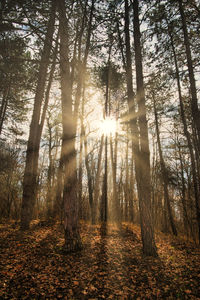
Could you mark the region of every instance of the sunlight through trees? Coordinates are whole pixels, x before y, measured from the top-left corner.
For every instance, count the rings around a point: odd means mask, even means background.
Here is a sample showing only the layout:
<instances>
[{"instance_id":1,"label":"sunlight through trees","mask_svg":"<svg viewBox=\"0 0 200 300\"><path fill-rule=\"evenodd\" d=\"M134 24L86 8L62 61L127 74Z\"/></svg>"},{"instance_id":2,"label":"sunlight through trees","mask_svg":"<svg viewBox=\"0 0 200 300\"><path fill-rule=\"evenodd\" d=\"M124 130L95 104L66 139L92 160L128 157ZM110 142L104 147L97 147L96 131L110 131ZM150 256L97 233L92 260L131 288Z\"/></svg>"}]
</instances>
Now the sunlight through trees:
<instances>
[{"instance_id":1,"label":"sunlight through trees","mask_svg":"<svg viewBox=\"0 0 200 300\"><path fill-rule=\"evenodd\" d=\"M157 249L154 232L162 232L184 237L196 243L200 243L200 162L199 57L200 53L199 22L199 1L140 1L136 0L112 1L89 0L85 1L12 1L4 0L0 6L0 189L0 220L15 219L20 222L22 230L30 229L33 219L50 222L57 220L64 226L64 251L69 252L81 249L84 245L80 232L83 222L89 222L93 225L104 224L107 229L112 222L120 229L124 223L140 224L142 247L144 255L157 256Z\"/></svg>"}]
</instances>

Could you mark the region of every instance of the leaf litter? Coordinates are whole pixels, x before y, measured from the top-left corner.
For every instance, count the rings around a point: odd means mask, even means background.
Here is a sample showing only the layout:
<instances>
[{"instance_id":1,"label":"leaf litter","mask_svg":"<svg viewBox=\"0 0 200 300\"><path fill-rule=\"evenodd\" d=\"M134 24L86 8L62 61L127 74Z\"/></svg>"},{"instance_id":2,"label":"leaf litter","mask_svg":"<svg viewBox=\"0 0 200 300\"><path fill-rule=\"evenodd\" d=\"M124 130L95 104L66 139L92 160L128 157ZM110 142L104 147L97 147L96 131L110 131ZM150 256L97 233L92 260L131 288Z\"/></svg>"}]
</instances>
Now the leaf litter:
<instances>
[{"instance_id":1,"label":"leaf litter","mask_svg":"<svg viewBox=\"0 0 200 300\"><path fill-rule=\"evenodd\" d=\"M132 299L200 299L200 249L193 244L180 239L165 235L161 233L157 234L156 239L159 254L158 258L145 257L142 253L142 247L139 226L124 223L120 229L113 225L109 224L106 236L101 234L100 226L89 225L85 223L81 223L81 235L83 243L83 249L78 252L65 255L62 250L63 240L63 228L57 223L50 226L41 227L36 224L28 232L21 232L18 225L13 227L13 223L0 225L0 299L7 299Z\"/></svg>"}]
</instances>

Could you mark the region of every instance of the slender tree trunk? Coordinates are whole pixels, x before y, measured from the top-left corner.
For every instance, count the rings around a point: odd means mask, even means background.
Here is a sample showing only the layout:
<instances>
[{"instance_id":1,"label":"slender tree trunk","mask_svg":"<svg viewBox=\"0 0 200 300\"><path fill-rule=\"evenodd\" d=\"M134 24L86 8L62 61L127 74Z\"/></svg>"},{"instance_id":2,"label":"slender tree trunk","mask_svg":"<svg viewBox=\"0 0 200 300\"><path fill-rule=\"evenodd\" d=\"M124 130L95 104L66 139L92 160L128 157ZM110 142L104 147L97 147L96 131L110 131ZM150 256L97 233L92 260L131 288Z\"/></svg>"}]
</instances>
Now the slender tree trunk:
<instances>
[{"instance_id":1,"label":"slender tree trunk","mask_svg":"<svg viewBox=\"0 0 200 300\"><path fill-rule=\"evenodd\" d=\"M193 65L189 39L187 27L186 19L183 6L183 2L182 0L178 0L179 4L179 9L181 17L184 37L184 41L186 52L187 62L189 74L190 89L191 95L191 109L194 126L195 130L196 128L197 140L198 148L198 152L200 152L200 111L198 107L198 102L196 85ZM200 219L200 214L199 217Z\"/></svg>"},{"instance_id":2,"label":"slender tree trunk","mask_svg":"<svg viewBox=\"0 0 200 300\"><path fill-rule=\"evenodd\" d=\"M199 197L199 189L198 182L197 177L198 179L197 173L197 169L195 161L195 156L194 154L192 140L190 134L188 130L187 125L185 114L181 88L181 80L180 80L178 64L176 52L172 33L169 26L168 24L168 31L170 38L174 61L175 66L177 83L179 99L180 110L180 114L183 125L184 134L186 137L188 145L191 160L192 172L193 183L195 200L196 210L196 215L198 227L198 239L200 244L200 216Z\"/></svg>"},{"instance_id":3,"label":"slender tree trunk","mask_svg":"<svg viewBox=\"0 0 200 300\"><path fill-rule=\"evenodd\" d=\"M188 226L190 231L193 239L195 242L195 238L191 222L188 216L188 212L186 198L186 188L184 172L183 157L182 158L181 147L180 142L178 142L178 151L180 163L181 169L181 175L182 189L181 191L182 195L181 199L183 211L183 219L185 231L188 235Z\"/></svg>"},{"instance_id":4,"label":"slender tree trunk","mask_svg":"<svg viewBox=\"0 0 200 300\"><path fill-rule=\"evenodd\" d=\"M42 129L40 125L41 108L44 95L46 76L47 78L47 73L52 45L52 41L54 30L55 16L56 6L54 1L52 1L52 6L45 40L44 45L39 71L35 97L33 113L30 128L27 150L25 170L23 184L23 194L21 216L21 229L28 229L31 220L36 199L37 189L37 181L38 163L39 153L40 133Z\"/></svg>"},{"instance_id":5,"label":"slender tree trunk","mask_svg":"<svg viewBox=\"0 0 200 300\"><path fill-rule=\"evenodd\" d=\"M78 75L77 73L78 78L78 82L77 86L76 93L74 108L74 117L77 127L78 111L78 110L80 102L82 89L84 85L87 62L89 51L91 38L92 30L92 25L94 10L94 0L92 0L89 17L88 28L87 36L83 61L82 63L81 58L81 46L82 38L86 20L87 19L86 12L87 1L86 0L85 7L84 16L83 16L81 29L79 35L79 44L78 63Z\"/></svg>"},{"instance_id":6,"label":"slender tree trunk","mask_svg":"<svg viewBox=\"0 0 200 300\"><path fill-rule=\"evenodd\" d=\"M133 76L132 71L132 67L131 48L130 43L129 22L129 5L128 0L125 0L125 29L124 27L125 35L125 49L126 57L125 68L126 72L127 90L128 101L129 113L128 122L129 120L131 130L132 146L132 151L135 167L135 173L137 185L138 185L139 181L139 172L138 172L140 167L139 164L139 133L137 121L136 104L134 98L135 96L133 90L133 82L132 78Z\"/></svg>"},{"instance_id":7,"label":"slender tree trunk","mask_svg":"<svg viewBox=\"0 0 200 300\"><path fill-rule=\"evenodd\" d=\"M49 120L47 120L48 129L49 133L49 138L48 151L49 163L47 177L47 192L46 196L47 214L47 219L49 219L52 215L52 181L53 169L52 152L52 129L50 123L49 125Z\"/></svg>"},{"instance_id":8,"label":"slender tree trunk","mask_svg":"<svg viewBox=\"0 0 200 300\"><path fill-rule=\"evenodd\" d=\"M128 155L128 148L129 144L128 133L128 125L127 127L127 139L126 146L125 163L125 175L126 173L125 182L125 192L124 190L125 200L124 214L125 222L129 221L128 220L128 215L129 215L128 211L129 195L129 172Z\"/></svg>"},{"instance_id":9,"label":"slender tree trunk","mask_svg":"<svg viewBox=\"0 0 200 300\"><path fill-rule=\"evenodd\" d=\"M1 135L3 127L4 119L5 121L6 112L8 104L9 92L10 92L11 80L9 80L8 84L9 85L5 87L3 94L1 106L0 111L0 135Z\"/></svg>"},{"instance_id":10,"label":"slender tree trunk","mask_svg":"<svg viewBox=\"0 0 200 300\"><path fill-rule=\"evenodd\" d=\"M76 134L76 126L75 121L72 114L72 90L70 72L69 56L68 31L68 22L66 18L65 12L66 10L65 5L65 1L61 0L59 3L59 11L60 33L60 60L61 82L62 115L63 135L63 162L65 174L64 181L63 199L64 209L64 221L65 241L64 248L65 252L69 252L77 250L81 248L81 241L79 232L78 217L78 208L77 185L76 160L75 140Z\"/></svg>"},{"instance_id":11,"label":"slender tree trunk","mask_svg":"<svg viewBox=\"0 0 200 300\"><path fill-rule=\"evenodd\" d=\"M79 201L79 217L82 217L82 194L83 186L82 182L83 174L83 145L85 137L84 134L85 134L84 127L84 122L83 124L84 116L84 108L85 100L84 96L85 88L84 86L83 91L82 103L81 110L80 122L81 124L80 141L80 146L79 163L78 181L79 187L78 193Z\"/></svg>"},{"instance_id":12,"label":"slender tree trunk","mask_svg":"<svg viewBox=\"0 0 200 300\"><path fill-rule=\"evenodd\" d=\"M150 157L148 135L148 129L146 115L145 97L144 88L143 78L142 59L140 39L140 32L139 13L138 0L134 0L133 5L134 21L133 19L134 31L135 60L136 70L136 75L137 95L136 95L138 106L138 112L139 114L138 121L140 132L140 148L139 163L140 167L138 171L138 175L137 177L140 213L141 231L143 246L143 251L145 255L157 256L157 251L155 243L154 235L154 231L152 223L151 208L151 189L150 166Z\"/></svg>"},{"instance_id":13,"label":"slender tree trunk","mask_svg":"<svg viewBox=\"0 0 200 300\"><path fill-rule=\"evenodd\" d=\"M93 212L92 212L94 224L96 223L97 204L98 202L99 194L100 190L99 186L100 182L101 169L102 161L102 156L104 141L104 136L102 135L101 139L99 152L98 157L97 170L95 182L94 189L94 195L93 202L94 200L93 208Z\"/></svg>"},{"instance_id":14,"label":"slender tree trunk","mask_svg":"<svg viewBox=\"0 0 200 300\"><path fill-rule=\"evenodd\" d=\"M108 202L107 193L107 167L108 163L107 158L108 139L106 135L105 138L105 153L104 170L104 174L102 190L102 199L101 216L101 220L103 227L106 224L107 220L107 206ZM102 228L103 230L104 232L104 228Z\"/></svg>"},{"instance_id":15,"label":"slender tree trunk","mask_svg":"<svg viewBox=\"0 0 200 300\"><path fill-rule=\"evenodd\" d=\"M160 141L160 134L158 120L158 115L156 106L155 101L155 97L153 93L153 100L154 112L156 129L157 141L158 145L158 149L159 153L161 170L163 182L164 194L164 199L165 203L164 208L166 205L167 209L168 215L172 231L172 233L176 236L177 236L177 232L173 216L170 202L168 190L168 182L169 182L166 168L165 163L163 158L161 142Z\"/></svg>"},{"instance_id":16,"label":"slender tree trunk","mask_svg":"<svg viewBox=\"0 0 200 300\"><path fill-rule=\"evenodd\" d=\"M130 213L130 222L132 222L133 224L134 218L134 202L135 198L134 185L134 159L133 146L133 142L132 140L132 145L131 150L132 154L131 159L131 165L130 182L130 186L129 188L130 190L129 205L130 209L129 207Z\"/></svg>"},{"instance_id":17,"label":"slender tree trunk","mask_svg":"<svg viewBox=\"0 0 200 300\"><path fill-rule=\"evenodd\" d=\"M38 141L39 143L42 135L42 131L43 129L46 116L47 108L48 108L50 92L52 84L55 71L56 61L58 53L58 44L59 32L58 32L56 40L56 44L55 46L53 58L52 65L50 71L47 87L45 92L45 96L44 103L42 110L41 119L39 126Z\"/></svg>"},{"instance_id":18,"label":"slender tree trunk","mask_svg":"<svg viewBox=\"0 0 200 300\"><path fill-rule=\"evenodd\" d=\"M88 181L88 185L89 201L91 213L91 216L92 224L94 224L93 206L94 205L93 196L93 189L92 178L91 167L89 163L89 158L87 144L87 139L85 136L84 140L85 152L85 162L87 174ZM84 137L85 135L85 129L84 131Z\"/></svg>"},{"instance_id":19,"label":"slender tree trunk","mask_svg":"<svg viewBox=\"0 0 200 300\"><path fill-rule=\"evenodd\" d=\"M84 103L85 81L85 76L88 56L89 52L90 44L92 29L92 25L94 10L94 0L92 0L89 17L87 35L84 54L83 61L81 61L81 48L83 35L87 20L87 9L88 1L85 2L84 13L82 18L82 22L81 27L78 38L78 80L76 92L74 108L74 113L73 111L76 127L76 132L77 130L78 112L80 104L81 98L81 93L82 95L82 103L81 122L81 126L80 147L80 153L79 174L79 205L81 205L82 201L82 160L83 142L85 138L84 133L83 123L84 107ZM92 222L94 222L94 216L92 211ZM92 199L91 195L89 199Z\"/></svg>"},{"instance_id":20,"label":"slender tree trunk","mask_svg":"<svg viewBox=\"0 0 200 300\"><path fill-rule=\"evenodd\" d=\"M63 149L64 149L63 145L63 141L62 139L61 152L60 157L59 164L57 172L57 175L56 190L54 204L54 217L59 213L60 218L60 222L62 223L63 217L63 200L62 195L64 184L64 170L63 153Z\"/></svg>"},{"instance_id":21,"label":"slender tree trunk","mask_svg":"<svg viewBox=\"0 0 200 300\"><path fill-rule=\"evenodd\" d=\"M153 151L152 158L151 176L152 195L152 220L154 228L155 228L156 224L156 215L157 210L156 201L156 186L157 178L155 173L156 167L156 148L155 137L153 134L152 138L153 148L152 153Z\"/></svg>"},{"instance_id":22,"label":"slender tree trunk","mask_svg":"<svg viewBox=\"0 0 200 300\"><path fill-rule=\"evenodd\" d=\"M114 218L113 218L115 222L119 225L121 224L121 218L120 213L119 200L117 190L117 181L116 183L117 177L117 151L118 139L118 135L116 132L114 142L114 152L113 149L113 144L112 135L110 138L110 149L111 157L112 175L113 193L113 202Z\"/></svg>"},{"instance_id":23,"label":"slender tree trunk","mask_svg":"<svg viewBox=\"0 0 200 300\"><path fill-rule=\"evenodd\" d=\"M104 177L102 189L102 196L101 215L102 229L102 233L105 233L106 229L105 227L106 225L107 219L108 205L107 182L108 162L108 138L106 134L105 139L105 154L104 173ZM110 80L110 59L112 47L112 42L109 48L108 59L108 70L106 86L105 106L105 119L106 117L107 119L109 110L108 111L109 106L109 102Z\"/></svg>"}]
</instances>

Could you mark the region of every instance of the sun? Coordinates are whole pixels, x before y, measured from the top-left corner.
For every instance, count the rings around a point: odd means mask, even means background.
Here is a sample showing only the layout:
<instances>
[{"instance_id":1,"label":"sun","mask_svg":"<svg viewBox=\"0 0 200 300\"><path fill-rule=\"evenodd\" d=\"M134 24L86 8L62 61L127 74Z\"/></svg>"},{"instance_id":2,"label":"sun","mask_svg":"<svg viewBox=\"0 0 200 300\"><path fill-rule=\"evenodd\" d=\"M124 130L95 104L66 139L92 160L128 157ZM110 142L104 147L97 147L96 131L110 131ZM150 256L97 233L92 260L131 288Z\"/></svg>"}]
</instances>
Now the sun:
<instances>
[{"instance_id":1,"label":"sun","mask_svg":"<svg viewBox=\"0 0 200 300\"><path fill-rule=\"evenodd\" d=\"M103 119L100 124L100 128L101 134L108 135L114 135L116 133L117 129L117 122L114 118L108 117L104 119Z\"/></svg>"}]
</instances>

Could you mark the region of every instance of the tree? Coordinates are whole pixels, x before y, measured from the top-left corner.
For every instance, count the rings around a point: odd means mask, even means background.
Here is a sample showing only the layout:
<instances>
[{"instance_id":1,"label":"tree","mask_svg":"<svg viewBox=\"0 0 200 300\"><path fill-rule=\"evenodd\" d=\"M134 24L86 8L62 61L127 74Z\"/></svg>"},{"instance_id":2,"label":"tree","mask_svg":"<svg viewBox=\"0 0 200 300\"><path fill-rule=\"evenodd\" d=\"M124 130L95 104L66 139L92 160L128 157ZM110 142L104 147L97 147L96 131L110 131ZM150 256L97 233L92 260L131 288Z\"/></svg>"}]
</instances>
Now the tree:
<instances>
[{"instance_id":1,"label":"tree","mask_svg":"<svg viewBox=\"0 0 200 300\"><path fill-rule=\"evenodd\" d=\"M44 47L42 52L37 84L35 94L34 105L31 123L27 148L26 163L24 176L23 187L23 198L22 202L21 223L21 229L28 229L32 217L33 209L35 204L37 191L37 176L38 166L39 148L42 130L44 122L45 115L44 113L41 119L41 111L42 103L44 95L45 88L45 84L47 77L47 72L50 60L50 55L52 46L53 32L54 34L55 13L56 9L55 2L53 1L47 28L46 37L44 43Z\"/></svg>"},{"instance_id":2,"label":"tree","mask_svg":"<svg viewBox=\"0 0 200 300\"><path fill-rule=\"evenodd\" d=\"M175 117L182 121L181 129L186 139L187 146L190 154L192 181L193 186L192 193L196 207L197 224L199 228L199 219L198 215L199 207L199 185L198 187L199 175L198 168L199 162L198 135L197 124L195 126L195 117L193 113L195 109L195 115L198 114L198 109L195 96L195 66L198 55L196 51L192 46L192 42L196 44L196 48L198 48L199 40L196 35L197 27L195 20L196 13L193 6L188 3L184 5L179 1L175 2L170 2L166 4L156 2L156 5L151 9L149 14L150 26L154 26L153 31L162 47L156 49L152 57L155 63L156 59L162 61L157 65L159 74L166 74L162 77L168 82L168 86L172 84L176 80L179 104L179 112L180 116ZM187 213L184 192L183 193L182 202L184 214L184 219L187 220ZM174 16L174 7L178 7L178 12ZM189 13L194 13L194 17L188 19ZM182 180L182 187L184 191L184 180ZM191 66L185 69L185 65L189 64ZM182 152L179 156L184 157ZM193 60L191 54L191 49L193 54ZM193 95L191 91L191 85L193 90ZM188 86L190 90L188 94ZM189 219L187 223L189 225ZM181 163L180 168L182 169Z\"/></svg>"},{"instance_id":3,"label":"tree","mask_svg":"<svg viewBox=\"0 0 200 300\"><path fill-rule=\"evenodd\" d=\"M160 160L160 164L162 177L163 181L164 197L165 204L164 207L167 208L168 216L172 232L175 236L177 236L177 232L173 216L170 202L169 193L168 189L169 181L168 175L165 163L163 156L163 153L160 138L160 131L159 126L158 111L156 105L156 99L155 92L156 88L152 88L152 96L154 111L155 123L157 140L159 156ZM165 224L165 226L164 230L167 230L167 224ZM154 80L156 81L155 77Z\"/></svg>"},{"instance_id":4,"label":"tree","mask_svg":"<svg viewBox=\"0 0 200 300\"><path fill-rule=\"evenodd\" d=\"M184 41L186 52L187 61L189 76L190 87L191 97L191 109L194 126L195 136L196 141L197 145L197 159L199 163L200 147L200 111L198 106L198 102L196 84L194 74L192 58L190 46L190 42L189 40L187 27L186 23L186 19L183 6L182 0L179 0L179 7L182 23L183 32L184 36ZM198 198L197 194L199 190L199 186L197 189L197 186L196 177L194 173L193 177L196 195L195 196L196 211L198 226L198 232L199 244L200 242L200 207ZM191 157L192 161L193 172L195 172L195 167L193 158L193 154ZM192 151L190 151L191 153L192 155Z\"/></svg>"},{"instance_id":5,"label":"tree","mask_svg":"<svg viewBox=\"0 0 200 300\"><path fill-rule=\"evenodd\" d=\"M3 33L0 38L0 53L2 58L0 65L0 131L0 135L2 135L2 130L9 126L11 126L17 130L17 128L21 122L23 122L26 116L27 110L27 93L30 88L30 80L32 76L31 71L31 66L30 62L25 61L29 58L30 54L26 49L26 45L27 41L19 36L15 34L11 33Z\"/></svg>"},{"instance_id":6,"label":"tree","mask_svg":"<svg viewBox=\"0 0 200 300\"><path fill-rule=\"evenodd\" d=\"M0 219L7 218L14 218L18 219L20 212L20 198L22 190L21 182L22 180L22 170L19 155L21 151L12 145L8 145L2 142L0 145L0 195L1 199L0 210Z\"/></svg>"},{"instance_id":7,"label":"tree","mask_svg":"<svg viewBox=\"0 0 200 300\"><path fill-rule=\"evenodd\" d=\"M136 96L138 107L138 123L140 135L140 150L138 160L139 167L137 171L138 172L137 181L138 192L140 212L141 234L142 235L143 249L144 254L148 255L157 256L157 252L154 237L154 231L152 222L151 209L151 188L150 165L150 157L148 135L148 129L146 115L145 96L143 79L142 58L140 38L140 32L139 13L138 0L133 0L133 9L134 17L133 21L134 31L135 62L136 70L136 80L137 92Z\"/></svg>"},{"instance_id":8,"label":"tree","mask_svg":"<svg viewBox=\"0 0 200 300\"><path fill-rule=\"evenodd\" d=\"M193 64L192 60L192 56L190 47L190 43L188 33L186 21L186 19L183 6L183 2L182 0L178 0L179 6L180 15L181 15L182 26L184 37L184 41L186 53L187 62L189 75L190 88L191 96L191 110L195 129L197 132L197 136L198 142L197 140L199 152L200 150L200 112L198 106L198 102L196 84L195 80ZM200 211L198 207L198 218L200 218Z\"/></svg>"},{"instance_id":9,"label":"tree","mask_svg":"<svg viewBox=\"0 0 200 300\"><path fill-rule=\"evenodd\" d=\"M69 51L68 44L69 46L68 33L68 22L66 16L65 1L63 0L59 2L59 19L60 41L60 61L61 83L62 116L63 136L63 152L62 156L65 174L64 177L63 203L64 205L64 220L65 240L64 249L67 253L81 248L81 242L78 223L78 208L77 185L76 160L75 140L76 134L76 125L75 120L73 116L72 105L72 91L70 71L69 56Z\"/></svg>"}]
</instances>

